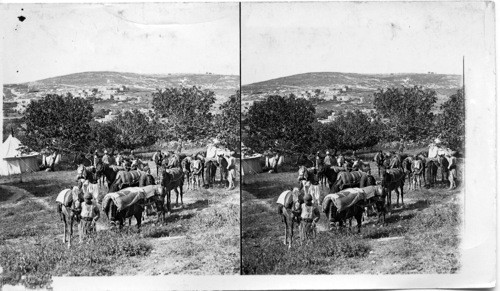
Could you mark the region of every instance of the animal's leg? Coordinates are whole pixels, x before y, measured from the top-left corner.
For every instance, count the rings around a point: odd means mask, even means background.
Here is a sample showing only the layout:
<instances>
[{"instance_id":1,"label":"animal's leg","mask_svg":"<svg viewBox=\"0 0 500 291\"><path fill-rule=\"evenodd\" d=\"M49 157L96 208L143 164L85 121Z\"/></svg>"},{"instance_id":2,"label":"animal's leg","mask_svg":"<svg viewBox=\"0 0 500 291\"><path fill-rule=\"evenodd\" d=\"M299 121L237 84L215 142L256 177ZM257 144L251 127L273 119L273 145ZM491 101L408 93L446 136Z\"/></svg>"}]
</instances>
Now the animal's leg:
<instances>
[{"instance_id":1,"label":"animal's leg","mask_svg":"<svg viewBox=\"0 0 500 291\"><path fill-rule=\"evenodd\" d=\"M404 193L404 183L402 183L400 187L401 193L401 197L402 205L404 208L404 197L403 199Z\"/></svg>"},{"instance_id":2,"label":"animal's leg","mask_svg":"<svg viewBox=\"0 0 500 291\"><path fill-rule=\"evenodd\" d=\"M285 233L284 244L287 245L288 243L288 219L285 213L281 214L283 215L283 220L285 227ZM283 209L284 212L288 210L284 209Z\"/></svg>"},{"instance_id":3,"label":"animal's leg","mask_svg":"<svg viewBox=\"0 0 500 291\"><path fill-rule=\"evenodd\" d=\"M73 229L73 219L74 218L70 217L69 226L70 226L69 235L68 248L72 247L71 246L72 239Z\"/></svg>"},{"instance_id":4,"label":"animal's leg","mask_svg":"<svg viewBox=\"0 0 500 291\"><path fill-rule=\"evenodd\" d=\"M358 214L356 218L358 230L358 233L362 232L361 231L362 219L363 209L361 208L358 210L362 212Z\"/></svg>"},{"instance_id":5,"label":"animal's leg","mask_svg":"<svg viewBox=\"0 0 500 291\"><path fill-rule=\"evenodd\" d=\"M140 231L142 219L141 221L141 215L142 217L141 213L137 213L135 216L137 223L137 227L139 233Z\"/></svg>"},{"instance_id":6,"label":"animal's leg","mask_svg":"<svg viewBox=\"0 0 500 291\"><path fill-rule=\"evenodd\" d=\"M289 250L292 246L293 240L293 236L294 226L293 213L292 216L289 217L290 227L290 235L289 246ZM299 226L300 228L300 224L299 222Z\"/></svg>"},{"instance_id":7,"label":"animal's leg","mask_svg":"<svg viewBox=\"0 0 500 291\"><path fill-rule=\"evenodd\" d=\"M397 196L396 208L397 207L399 207L399 198L400 194L398 188L397 190L397 186L394 190Z\"/></svg>"},{"instance_id":8,"label":"animal's leg","mask_svg":"<svg viewBox=\"0 0 500 291\"><path fill-rule=\"evenodd\" d=\"M67 227L68 227L66 219L63 219L64 227L64 233L63 242L64 244L68 241L66 239L67 233Z\"/></svg>"},{"instance_id":9,"label":"animal's leg","mask_svg":"<svg viewBox=\"0 0 500 291\"><path fill-rule=\"evenodd\" d=\"M183 195L182 186L181 184L180 191L181 205L182 208L183 206Z\"/></svg>"}]
</instances>

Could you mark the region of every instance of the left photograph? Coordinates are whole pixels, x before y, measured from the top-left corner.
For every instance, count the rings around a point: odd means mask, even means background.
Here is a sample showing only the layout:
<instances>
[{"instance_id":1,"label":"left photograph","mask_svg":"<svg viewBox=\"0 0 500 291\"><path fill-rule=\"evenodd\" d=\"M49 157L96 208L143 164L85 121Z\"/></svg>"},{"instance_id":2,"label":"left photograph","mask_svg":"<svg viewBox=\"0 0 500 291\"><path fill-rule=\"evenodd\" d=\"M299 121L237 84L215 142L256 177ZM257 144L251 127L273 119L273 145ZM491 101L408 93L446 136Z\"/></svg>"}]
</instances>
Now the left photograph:
<instances>
[{"instance_id":1,"label":"left photograph","mask_svg":"<svg viewBox=\"0 0 500 291\"><path fill-rule=\"evenodd\" d=\"M0 45L1 81L3 88L0 155L0 286L17 285L31 288L50 287L53 276L191 275L223 275L240 273L240 115L239 3L151 3L144 4L6 4L1 7Z\"/></svg>"}]
</instances>

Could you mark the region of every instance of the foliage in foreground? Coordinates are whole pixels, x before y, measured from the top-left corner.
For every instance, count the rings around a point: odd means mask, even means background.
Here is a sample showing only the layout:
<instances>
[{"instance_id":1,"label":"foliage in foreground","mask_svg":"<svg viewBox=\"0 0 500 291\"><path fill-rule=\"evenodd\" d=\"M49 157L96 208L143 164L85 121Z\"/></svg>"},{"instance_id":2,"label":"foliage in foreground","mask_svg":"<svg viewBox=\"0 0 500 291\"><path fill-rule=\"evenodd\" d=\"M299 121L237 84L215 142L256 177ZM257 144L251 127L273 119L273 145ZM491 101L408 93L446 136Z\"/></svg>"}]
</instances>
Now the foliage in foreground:
<instances>
[{"instance_id":1,"label":"foliage in foreground","mask_svg":"<svg viewBox=\"0 0 500 291\"><path fill-rule=\"evenodd\" d=\"M243 262L242 268L244 274L319 274L330 273L328 270L334 261L337 266L348 263L349 260L355 258L363 258L367 256L371 249L370 244L361 240L356 235L337 236L333 233L325 232L320 232L316 239L303 246L295 246L290 250L284 245L282 241L274 238L270 241L266 241L258 248L254 248L248 245L244 245L242 250Z\"/></svg>"},{"instance_id":2,"label":"foliage in foreground","mask_svg":"<svg viewBox=\"0 0 500 291\"><path fill-rule=\"evenodd\" d=\"M70 250L59 239L48 239L38 237L34 244L27 244L15 245L7 244L0 246L0 264L4 270L0 280L0 285L20 283L32 288L47 286L51 280L51 276L100 276L113 274L111 266L117 261L128 257L148 255L152 248L150 244L135 235L131 235L106 231L100 232L93 238L82 244L76 239Z\"/></svg>"}]
</instances>

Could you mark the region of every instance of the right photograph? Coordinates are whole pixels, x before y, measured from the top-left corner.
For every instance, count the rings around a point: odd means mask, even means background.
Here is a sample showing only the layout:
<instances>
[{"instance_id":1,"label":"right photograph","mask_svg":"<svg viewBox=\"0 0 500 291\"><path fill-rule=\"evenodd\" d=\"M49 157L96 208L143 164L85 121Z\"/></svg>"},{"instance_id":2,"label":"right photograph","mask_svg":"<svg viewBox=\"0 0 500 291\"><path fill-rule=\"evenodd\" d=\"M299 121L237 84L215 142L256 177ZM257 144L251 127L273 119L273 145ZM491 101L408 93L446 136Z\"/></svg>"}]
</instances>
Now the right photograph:
<instances>
[{"instance_id":1,"label":"right photograph","mask_svg":"<svg viewBox=\"0 0 500 291\"><path fill-rule=\"evenodd\" d=\"M481 17L485 12L460 3L383 2L370 3L245 3L241 3L242 183L242 274L458 274L463 266L461 251L464 215L464 167L466 160L465 146L467 66L468 56L483 40Z\"/></svg>"}]
</instances>

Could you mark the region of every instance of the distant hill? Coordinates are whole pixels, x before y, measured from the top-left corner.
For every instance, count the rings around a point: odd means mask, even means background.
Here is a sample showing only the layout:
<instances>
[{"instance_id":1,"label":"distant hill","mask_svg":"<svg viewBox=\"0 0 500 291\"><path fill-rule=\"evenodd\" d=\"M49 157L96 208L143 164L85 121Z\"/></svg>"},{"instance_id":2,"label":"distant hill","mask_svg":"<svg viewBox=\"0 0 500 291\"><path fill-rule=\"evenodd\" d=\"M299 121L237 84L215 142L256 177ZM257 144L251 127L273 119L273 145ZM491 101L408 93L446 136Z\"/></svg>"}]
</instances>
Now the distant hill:
<instances>
[{"instance_id":1,"label":"distant hill","mask_svg":"<svg viewBox=\"0 0 500 291\"><path fill-rule=\"evenodd\" d=\"M191 86L195 85L207 89L222 91L228 90L235 91L239 88L239 76L233 75L199 74L167 74L163 75L155 74L143 74L103 71L97 72L85 72L66 75L20 84L5 84L5 88L16 88L23 89L28 87L43 91L58 88L83 88L106 87L117 87L122 85L140 90L144 90L151 91L160 88L183 85L186 86Z\"/></svg>"},{"instance_id":2,"label":"distant hill","mask_svg":"<svg viewBox=\"0 0 500 291\"><path fill-rule=\"evenodd\" d=\"M443 95L449 95L454 93L461 87L461 75L433 74L435 73L423 74L406 73L398 74L364 74L350 73L328 72L311 72L283 77L241 86L243 95L274 92L277 91L291 91L299 89L324 88L340 88L347 86L355 92L375 92L378 88L382 88L419 85L434 90Z\"/></svg>"}]
</instances>

